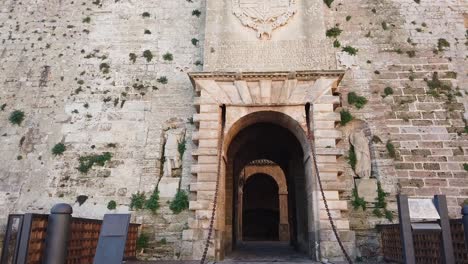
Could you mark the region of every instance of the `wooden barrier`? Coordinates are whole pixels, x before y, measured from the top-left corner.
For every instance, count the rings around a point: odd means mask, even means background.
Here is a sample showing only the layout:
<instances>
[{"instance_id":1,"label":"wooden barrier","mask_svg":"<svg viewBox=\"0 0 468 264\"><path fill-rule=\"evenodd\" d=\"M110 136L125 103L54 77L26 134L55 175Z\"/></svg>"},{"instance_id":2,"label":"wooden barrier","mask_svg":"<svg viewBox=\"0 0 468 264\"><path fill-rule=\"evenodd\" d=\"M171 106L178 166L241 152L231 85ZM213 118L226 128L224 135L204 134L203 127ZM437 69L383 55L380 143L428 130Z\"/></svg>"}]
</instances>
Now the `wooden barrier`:
<instances>
[{"instance_id":1,"label":"wooden barrier","mask_svg":"<svg viewBox=\"0 0 468 264\"><path fill-rule=\"evenodd\" d=\"M85 264L89 263L92 264L96 249L102 224L102 220L98 220L78 218L72 218L70 239L68 245L68 254L66 264ZM26 250L26 264L39 264L42 262L43 258L48 219L48 215L32 214L32 215L29 233L29 239ZM136 243L140 224L130 224L128 236L126 243L125 254L125 260L136 259ZM12 254L17 254L20 252L12 252Z\"/></svg>"},{"instance_id":2,"label":"wooden barrier","mask_svg":"<svg viewBox=\"0 0 468 264\"><path fill-rule=\"evenodd\" d=\"M441 233L428 232L426 233L418 233L413 235L416 263L427 264L437 264L442 263L441 248ZM403 263L403 252L400 233L400 228L399 224L392 224L390 225L381 225L377 226L381 234L381 242L382 254L385 260L398 263ZM466 264L468 263L468 251L465 245L463 226L461 219L450 220L450 226L455 259L455 263Z\"/></svg>"}]
</instances>

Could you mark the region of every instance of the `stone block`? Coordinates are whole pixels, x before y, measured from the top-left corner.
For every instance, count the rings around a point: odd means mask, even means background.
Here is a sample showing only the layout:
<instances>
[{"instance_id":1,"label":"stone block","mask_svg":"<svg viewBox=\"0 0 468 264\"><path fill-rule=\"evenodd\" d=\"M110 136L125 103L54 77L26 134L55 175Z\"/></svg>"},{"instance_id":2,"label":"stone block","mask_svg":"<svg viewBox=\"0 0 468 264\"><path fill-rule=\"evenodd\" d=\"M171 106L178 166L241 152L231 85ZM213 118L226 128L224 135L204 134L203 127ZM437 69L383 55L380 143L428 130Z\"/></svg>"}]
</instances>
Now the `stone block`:
<instances>
[{"instance_id":1,"label":"stone block","mask_svg":"<svg viewBox=\"0 0 468 264\"><path fill-rule=\"evenodd\" d=\"M377 180L375 179L357 179L356 182L357 186L357 190L359 197L363 198L366 202L370 203L374 203L376 202L377 194Z\"/></svg>"},{"instance_id":2,"label":"stone block","mask_svg":"<svg viewBox=\"0 0 468 264\"><path fill-rule=\"evenodd\" d=\"M161 198L174 198L176 194L179 189L181 177L173 177L175 178L169 177L162 177L160 181L158 186L159 194Z\"/></svg>"}]
</instances>

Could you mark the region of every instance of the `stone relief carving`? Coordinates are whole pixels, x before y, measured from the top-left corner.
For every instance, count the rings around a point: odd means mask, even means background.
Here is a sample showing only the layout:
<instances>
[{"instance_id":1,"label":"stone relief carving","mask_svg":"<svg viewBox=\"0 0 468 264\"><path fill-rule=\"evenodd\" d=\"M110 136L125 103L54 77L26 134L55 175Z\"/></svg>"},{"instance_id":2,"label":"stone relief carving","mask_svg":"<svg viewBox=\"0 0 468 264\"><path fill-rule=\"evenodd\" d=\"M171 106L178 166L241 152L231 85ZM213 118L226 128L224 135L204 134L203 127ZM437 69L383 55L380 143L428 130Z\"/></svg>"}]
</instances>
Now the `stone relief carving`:
<instances>
[{"instance_id":1,"label":"stone relief carving","mask_svg":"<svg viewBox=\"0 0 468 264\"><path fill-rule=\"evenodd\" d=\"M357 161L355 169L356 174L362 179L369 179L371 175L371 159L369 145L369 141L362 130L354 132L350 134L349 140L353 147L355 152Z\"/></svg>"},{"instance_id":2,"label":"stone relief carving","mask_svg":"<svg viewBox=\"0 0 468 264\"><path fill-rule=\"evenodd\" d=\"M160 197L165 198L173 198L176 194L179 188L182 174L182 155L185 148L185 133L186 135L185 123L182 119L172 118L168 120L163 128L163 143L164 141L163 151L161 159L163 163L162 166L162 174L160 174L159 182L157 183L157 187L160 193Z\"/></svg>"},{"instance_id":3,"label":"stone relief carving","mask_svg":"<svg viewBox=\"0 0 468 264\"><path fill-rule=\"evenodd\" d=\"M287 24L290 19L297 11L297 7L296 0L232 0L233 8L233 14L238 17L243 25L251 28L257 31L257 37L270 39L272 34L273 30L286 24Z\"/></svg>"},{"instance_id":4,"label":"stone relief carving","mask_svg":"<svg viewBox=\"0 0 468 264\"><path fill-rule=\"evenodd\" d=\"M359 65L357 60L357 56L352 56L345 52L337 52L336 54L336 58L338 66L345 69L358 68L359 68Z\"/></svg>"},{"instance_id":5,"label":"stone relief carving","mask_svg":"<svg viewBox=\"0 0 468 264\"><path fill-rule=\"evenodd\" d=\"M164 138L165 136L164 158L163 177L176 177L180 176L178 172L182 166L182 159L181 154L179 150L179 144L183 142L185 138L185 128L172 128L165 132Z\"/></svg>"}]
</instances>

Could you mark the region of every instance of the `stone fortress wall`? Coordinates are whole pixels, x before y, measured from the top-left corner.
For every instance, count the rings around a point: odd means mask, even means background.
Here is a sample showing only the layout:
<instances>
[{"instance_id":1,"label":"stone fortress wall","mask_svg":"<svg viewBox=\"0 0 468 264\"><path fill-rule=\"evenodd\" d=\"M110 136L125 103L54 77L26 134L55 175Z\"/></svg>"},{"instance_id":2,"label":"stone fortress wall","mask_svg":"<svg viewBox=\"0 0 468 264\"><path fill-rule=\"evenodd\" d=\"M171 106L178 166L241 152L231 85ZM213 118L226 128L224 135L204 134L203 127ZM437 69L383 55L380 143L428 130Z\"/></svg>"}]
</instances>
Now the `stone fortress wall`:
<instances>
[{"instance_id":1,"label":"stone fortress wall","mask_svg":"<svg viewBox=\"0 0 468 264\"><path fill-rule=\"evenodd\" d=\"M108 212L127 212L131 196L139 191L150 195L163 172L162 158L169 130L185 131L186 149L179 175L182 189L187 189L194 176L190 175L192 141L193 89L186 72L200 71L205 60L209 70L256 70L255 66L243 66L238 63L247 57L236 49L211 49L212 42L222 48L230 40L242 50L250 50L230 36L229 28L220 30L220 35L208 36L205 47L205 0L144 1L126 0L66 1L54 0L24 1L6 0L0 6L0 187L0 229L2 235L7 213L26 212L47 212L55 202L71 202L76 216L97 218ZM251 63L263 62L262 70L310 70L347 69L339 88L344 106L357 119L364 120L371 141L372 175L381 182L384 191L390 193L387 209L395 215L394 195L399 192L416 196L431 196L436 193L447 194L451 215L457 216L462 202L468 198L468 174L464 167L468 160L468 139L465 120L467 77L466 57L467 47L468 7L464 1L444 0L382 0L334 1L331 9L320 2L302 0L298 14L311 24L296 25L295 16L291 21L292 28L310 30L306 35L317 35L316 41L291 44L285 26L273 32L271 43L278 38L285 41L269 50L287 48L291 54L306 54L311 56L268 58L277 54L262 53L254 58L248 57ZM146 224L145 232L152 233L152 246L158 246L159 250L148 251L147 258L189 258L192 249L184 247L180 239L191 211L173 215L166 204L170 197L161 197L161 208L156 216L144 209L135 213L135 221ZM389 222L384 218L375 216L371 210L356 209L348 201L350 226L356 233L357 255L374 255L378 247L377 236L372 230L375 224ZM94 166L86 175L78 171L79 157L112 152L112 160L104 167ZM353 171L344 157L340 157L343 168L341 199L352 201ZM244 27L226 11L222 15L228 25L252 35L246 39L254 49L270 45L267 40L256 40L254 31ZM335 38L326 38L324 32L337 24L342 32L337 38L342 47L349 45L359 50L355 56L351 56L332 45ZM367 104L361 109L348 105L346 97L350 91L367 98ZM438 87L430 89L425 79L431 80L434 72L438 72L438 80L452 85L449 90ZM25 119L19 126L9 123L8 118L14 110L24 111ZM51 148L62 141L67 149L61 157L52 155ZM347 153L350 147L347 139L337 145ZM117 201L117 210L107 210L110 200ZM215 56L217 52L231 56L233 60ZM348 128L360 121L354 121L342 130L346 138ZM393 94L385 96L385 87L392 87ZM208 27L216 27L217 21L207 20ZM162 58L167 52L173 55L173 61ZM387 146L395 148L395 156L390 155ZM143 57L144 50L150 50L153 57L149 62L149 52ZM220 10L230 7L220 5L212 8ZM297 65L291 58L304 59Z\"/></svg>"},{"instance_id":2,"label":"stone fortress wall","mask_svg":"<svg viewBox=\"0 0 468 264\"><path fill-rule=\"evenodd\" d=\"M75 216L102 218L103 214L113 212L128 212L131 195L140 191L150 195L155 187L162 172L161 158L166 130L175 123L186 130L187 143L183 163L181 189L186 189L190 180L191 148L190 135L192 130L191 117L194 111L192 103L193 90L186 72L201 71L204 16L204 1L162 1L106 0L61 1L57 0L25 1L10 0L0 3L0 84L0 105L6 104L0 112L1 155L0 182L0 230L2 235L8 213L21 212L47 213L55 202L72 203ZM134 221L142 223L159 223L155 226L149 225L145 232L159 234L150 240L159 241L164 237L168 243L160 248L164 257L179 254L169 244L179 239L187 217L187 211L175 217L165 202L173 198L160 197L161 208L156 216L146 210L137 212ZM86 174L78 172L79 157L110 152L113 159L104 167L95 166ZM20 126L11 124L7 119L14 110L22 110L26 116ZM51 149L59 142L65 143L66 150L62 156L52 156ZM117 202L117 210L108 210L107 206L112 199ZM145 50L150 50L153 57L149 62L143 55ZM88 198L81 206L76 201L79 196ZM162 59L167 52L173 55L172 61ZM195 10L201 11L199 17L191 13ZM130 53L134 53L136 57L133 62ZM160 78L167 77L167 85ZM192 38L200 41L193 45Z\"/></svg>"}]
</instances>

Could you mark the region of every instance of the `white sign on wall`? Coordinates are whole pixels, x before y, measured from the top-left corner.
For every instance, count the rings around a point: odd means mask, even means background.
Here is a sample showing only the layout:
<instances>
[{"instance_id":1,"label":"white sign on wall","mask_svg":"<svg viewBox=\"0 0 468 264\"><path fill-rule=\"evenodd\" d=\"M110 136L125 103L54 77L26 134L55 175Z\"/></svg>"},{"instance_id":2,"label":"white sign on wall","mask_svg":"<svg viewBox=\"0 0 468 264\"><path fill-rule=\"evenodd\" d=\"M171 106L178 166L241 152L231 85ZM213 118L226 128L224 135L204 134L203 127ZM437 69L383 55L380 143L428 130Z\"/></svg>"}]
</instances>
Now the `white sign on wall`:
<instances>
[{"instance_id":1,"label":"white sign on wall","mask_svg":"<svg viewBox=\"0 0 468 264\"><path fill-rule=\"evenodd\" d=\"M408 199L410 218L412 220L436 220L440 219L440 217L432 199L420 199L410 198Z\"/></svg>"}]
</instances>

